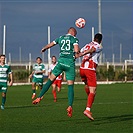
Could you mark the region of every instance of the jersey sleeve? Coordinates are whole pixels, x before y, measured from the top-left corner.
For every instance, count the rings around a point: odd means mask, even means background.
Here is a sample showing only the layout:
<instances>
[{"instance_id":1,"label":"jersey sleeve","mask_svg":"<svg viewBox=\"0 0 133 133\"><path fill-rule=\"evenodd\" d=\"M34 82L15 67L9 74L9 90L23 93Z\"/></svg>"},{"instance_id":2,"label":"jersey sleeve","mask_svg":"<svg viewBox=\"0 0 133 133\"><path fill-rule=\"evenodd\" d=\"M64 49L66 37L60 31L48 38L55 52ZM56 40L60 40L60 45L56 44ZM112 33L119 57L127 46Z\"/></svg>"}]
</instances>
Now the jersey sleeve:
<instances>
[{"instance_id":1,"label":"jersey sleeve","mask_svg":"<svg viewBox=\"0 0 133 133\"><path fill-rule=\"evenodd\" d=\"M74 39L73 45L78 45L79 43L79 41L75 36Z\"/></svg>"},{"instance_id":2,"label":"jersey sleeve","mask_svg":"<svg viewBox=\"0 0 133 133\"><path fill-rule=\"evenodd\" d=\"M97 50L95 52L99 53L100 52L101 52L103 48L102 45L97 45L99 46L93 47Z\"/></svg>"},{"instance_id":3,"label":"jersey sleeve","mask_svg":"<svg viewBox=\"0 0 133 133\"><path fill-rule=\"evenodd\" d=\"M58 44L59 42L59 38L56 38L53 42L55 43L53 44Z\"/></svg>"}]
</instances>

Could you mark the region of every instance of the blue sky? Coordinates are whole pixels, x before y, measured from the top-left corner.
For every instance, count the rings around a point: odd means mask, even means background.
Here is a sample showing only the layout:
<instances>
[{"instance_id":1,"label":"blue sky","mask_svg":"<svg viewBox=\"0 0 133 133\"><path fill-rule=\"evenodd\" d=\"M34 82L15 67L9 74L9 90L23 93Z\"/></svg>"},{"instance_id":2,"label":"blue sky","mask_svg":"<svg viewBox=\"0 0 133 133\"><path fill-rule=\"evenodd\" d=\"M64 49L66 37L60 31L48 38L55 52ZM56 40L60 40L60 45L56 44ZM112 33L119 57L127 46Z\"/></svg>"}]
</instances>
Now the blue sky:
<instances>
[{"instance_id":1,"label":"blue sky","mask_svg":"<svg viewBox=\"0 0 133 133\"><path fill-rule=\"evenodd\" d=\"M63 0L62 1L56 0L51 0L47 1L43 0L0 0L0 43L2 48L2 44L3 38L2 39L3 29L3 25L6 25L6 51L7 59L10 52L11 54L12 60L19 60L19 48L21 47L22 56L22 60L28 60L29 54L30 52L34 61L37 56L41 56L40 51L43 46L48 43L47 28L49 25L51 28L51 41L60 36L67 33L67 29L72 26L76 28L78 32L77 37L79 40L79 45L81 48L87 43L91 42L91 30L93 26L95 29L95 33L99 32L98 31L98 0L73 0L69 1ZM104 37L102 43L104 48L103 51L105 61L112 61L112 54L115 54L115 60L119 62L120 54L120 44L122 44L122 56L123 60L129 58L129 54L132 54L132 58L133 56L133 12L133 0L101 0L102 12L102 33ZM86 21L86 25L84 29L79 29L75 27L75 20L80 17L83 17ZM59 48L60 47L56 46L51 49L51 55L56 55L58 58ZM46 61L47 59L47 52L44 55Z\"/></svg>"}]
</instances>

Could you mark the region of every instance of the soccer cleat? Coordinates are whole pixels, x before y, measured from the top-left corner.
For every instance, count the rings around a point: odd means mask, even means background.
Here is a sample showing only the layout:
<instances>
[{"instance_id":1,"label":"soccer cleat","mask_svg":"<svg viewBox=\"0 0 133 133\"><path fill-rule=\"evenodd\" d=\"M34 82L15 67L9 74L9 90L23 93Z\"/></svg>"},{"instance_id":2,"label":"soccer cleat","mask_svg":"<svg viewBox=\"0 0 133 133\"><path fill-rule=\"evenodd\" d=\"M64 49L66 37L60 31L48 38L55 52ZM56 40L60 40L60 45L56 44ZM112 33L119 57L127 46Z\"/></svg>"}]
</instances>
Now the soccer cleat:
<instances>
[{"instance_id":1,"label":"soccer cleat","mask_svg":"<svg viewBox=\"0 0 133 133\"><path fill-rule=\"evenodd\" d=\"M32 98L33 99L37 96L35 95L37 94L33 93Z\"/></svg>"},{"instance_id":2,"label":"soccer cleat","mask_svg":"<svg viewBox=\"0 0 133 133\"><path fill-rule=\"evenodd\" d=\"M83 112L85 116L86 116L91 120L93 121L95 119L92 117L92 113L90 111L86 110Z\"/></svg>"},{"instance_id":3,"label":"soccer cleat","mask_svg":"<svg viewBox=\"0 0 133 133\"><path fill-rule=\"evenodd\" d=\"M40 98L35 99L32 103L32 104L36 104L41 103L39 102L43 99Z\"/></svg>"},{"instance_id":4,"label":"soccer cleat","mask_svg":"<svg viewBox=\"0 0 133 133\"><path fill-rule=\"evenodd\" d=\"M72 117L72 107L70 105L67 109L67 113L68 117Z\"/></svg>"},{"instance_id":5,"label":"soccer cleat","mask_svg":"<svg viewBox=\"0 0 133 133\"><path fill-rule=\"evenodd\" d=\"M1 109L4 110L4 105L1 105Z\"/></svg>"}]
</instances>

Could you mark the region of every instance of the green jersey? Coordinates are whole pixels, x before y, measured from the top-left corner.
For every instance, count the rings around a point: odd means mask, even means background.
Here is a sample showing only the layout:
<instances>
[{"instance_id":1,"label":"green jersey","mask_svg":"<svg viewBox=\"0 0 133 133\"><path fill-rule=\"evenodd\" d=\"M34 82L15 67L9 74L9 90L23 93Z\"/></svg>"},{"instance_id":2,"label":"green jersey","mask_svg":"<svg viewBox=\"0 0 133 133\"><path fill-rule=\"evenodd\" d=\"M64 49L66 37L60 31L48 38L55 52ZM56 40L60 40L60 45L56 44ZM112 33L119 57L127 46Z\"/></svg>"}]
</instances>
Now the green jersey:
<instances>
[{"instance_id":1,"label":"green jersey","mask_svg":"<svg viewBox=\"0 0 133 133\"><path fill-rule=\"evenodd\" d=\"M74 45L78 45L79 40L75 37L69 34L65 34L67 35L60 36L59 38L55 39L54 44L59 44L60 48L60 57L66 58L70 58L70 59L74 58Z\"/></svg>"},{"instance_id":2,"label":"green jersey","mask_svg":"<svg viewBox=\"0 0 133 133\"><path fill-rule=\"evenodd\" d=\"M11 72L11 69L9 65L6 64L3 66L0 65L0 84L3 83L7 83L8 79L8 74L12 73Z\"/></svg>"},{"instance_id":3,"label":"green jersey","mask_svg":"<svg viewBox=\"0 0 133 133\"><path fill-rule=\"evenodd\" d=\"M42 63L40 64L37 63L33 65L33 70L36 72L44 71L45 69L44 63L43 65ZM43 74L42 73L36 74L34 73L33 77L34 76L36 78L43 78Z\"/></svg>"}]
</instances>

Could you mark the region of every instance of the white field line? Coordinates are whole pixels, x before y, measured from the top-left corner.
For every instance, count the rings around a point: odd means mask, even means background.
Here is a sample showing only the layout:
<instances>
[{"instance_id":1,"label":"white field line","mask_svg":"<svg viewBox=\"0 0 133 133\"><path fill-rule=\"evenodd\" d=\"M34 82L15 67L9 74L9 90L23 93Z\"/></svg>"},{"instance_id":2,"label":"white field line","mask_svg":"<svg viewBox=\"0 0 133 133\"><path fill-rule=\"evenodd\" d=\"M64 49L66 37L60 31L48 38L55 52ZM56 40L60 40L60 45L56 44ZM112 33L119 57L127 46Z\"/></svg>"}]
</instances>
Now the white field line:
<instances>
[{"instance_id":1,"label":"white field line","mask_svg":"<svg viewBox=\"0 0 133 133\"><path fill-rule=\"evenodd\" d=\"M133 81L126 81L128 82L120 81L98 81L97 84L109 84L122 83L133 83ZM13 83L13 86L22 85L31 85L31 83ZM85 84L82 82L74 82L74 84ZM62 84L67 84L67 82L62 82ZM45 83L44 82L44 84L45 84Z\"/></svg>"},{"instance_id":2,"label":"white field line","mask_svg":"<svg viewBox=\"0 0 133 133\"><path fill-rule=\"evenodd\" d=\"M117 104L131 104L133 102L111 102L107 103L92 103L95 104L104 104L108 105Z\"/></svg>"},{"instance_id":3,"label":"white field line","mask_svg":"<svg viewBox=\"0 0 133 133\"><path fill-rule=\"evenodd\" d=\"M6 108L26 108L26 107L35 107L38 106L38 107L42 107L42 106L51 106L52 105L53 106L53 103L45 104L43 105L42 104L40 105L38 104L38 105L32 105L32 104L29 104L29 105L19 105L19 106L15 106L15 105L14 106L5 106ZM115 104L132 104L133 102L116 102L114 103L114 102L104 103L104 102L103 103L92 103L96 105L115 105ZM56 106L58 106L57 103ZM59 105L60 106L60 104ZM39 105L39 106L38 106Z\"/></svg>"}]
</instances>

